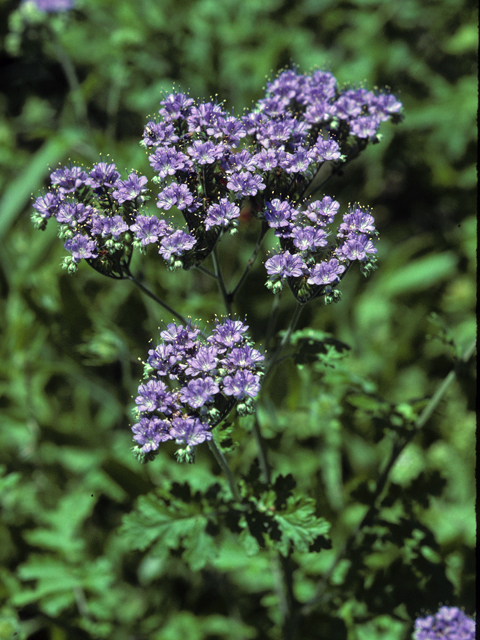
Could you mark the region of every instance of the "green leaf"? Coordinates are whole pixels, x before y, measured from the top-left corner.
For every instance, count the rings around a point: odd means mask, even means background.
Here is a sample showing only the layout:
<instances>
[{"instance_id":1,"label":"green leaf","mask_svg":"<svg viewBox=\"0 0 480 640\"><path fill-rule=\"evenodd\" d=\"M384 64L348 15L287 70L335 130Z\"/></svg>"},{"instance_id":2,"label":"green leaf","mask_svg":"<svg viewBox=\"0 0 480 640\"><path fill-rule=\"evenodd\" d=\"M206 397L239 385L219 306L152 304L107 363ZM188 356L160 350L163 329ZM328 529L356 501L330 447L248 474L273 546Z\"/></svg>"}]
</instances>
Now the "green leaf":
<instances>
[{"instance_id":1,"label":"green leaf","mask_svg":"<svg viewBox=\"0 0 480 640\"><path fill-rule=\"evenodd\" d=\"M273 545L281 552L283 556L287 556L293 551L308 552L313 544L317 548L320 546L328 547L328 532L330 528L330 524L323 518L318 518L315 514L315 500L303 496L297 497L292 497L287 500L286 509L282 512L275 512L273 517L277 523L282 534L281 540Z\"/></svg>"},{"instance_id":2,"label":"green leaf","mask_svg":"<svg viewBox=\"0 0 480 640\"><path fill-rule=\"evenodd\" d=\"M199 493L193 501L190 491L186 489L186 485L176 485L176 495L177 499L172 505L164 496L151 493L139 498L136 510L124 517L121 529L121 535L132 548L143 551L153 546L152 554L164 557L167 550L175 550L182 549L184 559L189 565L192 570L198 570L205 566L211 558L214 558L217 552L213 539L209 532L209 523L218 524L215 517L209 517L202 512L202 501Z\"/></svg>"}]
</instances>

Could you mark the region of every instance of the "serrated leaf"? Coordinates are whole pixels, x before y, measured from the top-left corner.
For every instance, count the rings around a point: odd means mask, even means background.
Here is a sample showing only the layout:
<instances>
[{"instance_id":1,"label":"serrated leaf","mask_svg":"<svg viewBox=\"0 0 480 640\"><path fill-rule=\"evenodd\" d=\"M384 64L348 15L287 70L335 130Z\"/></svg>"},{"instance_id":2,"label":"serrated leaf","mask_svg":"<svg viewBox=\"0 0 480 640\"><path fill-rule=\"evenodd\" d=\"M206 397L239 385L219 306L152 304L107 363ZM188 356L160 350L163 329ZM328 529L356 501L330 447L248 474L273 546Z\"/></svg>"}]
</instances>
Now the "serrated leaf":
<instances>
[{"instance_id":1,"label":"serrated leaf","mask_svg":"<svg viewBox=\"0 0 480 640\"><path fill-rule=\"evenodd\" d=\"M189 503L178 501L170 505L163 497L151 494L139 498L136 510L124 517L120 533L133 548L143 551L153 545L153 553L163 557L165 549L175 550L182 549L184 558L193 570L199 570L212 558L216 555L216 548L212 537L209 532L209 518L201 512L202 505L200 499L193 500ZM185 486L176 483L175 487L180 494L188 499L191 494L185 490Z\"/></svg>"},{"instance_id":2,"label":"serrated leaf","mask_svg":"<svg viewBox=\"0 0 480 640\"><path fill-rule=\"evenodd\" d=\"M327 535L331 525L324 518L318 518L315 514L315 503L313 499L302 496L300 497L293 497L288 500L286 510L282 513L275 513L273 517L277 523L282 534L281 540L274 545L282 555L288 556L291 551L308 552L311 545L318 544L320 538L327 540Z\"/></svg>"}]
</instances>

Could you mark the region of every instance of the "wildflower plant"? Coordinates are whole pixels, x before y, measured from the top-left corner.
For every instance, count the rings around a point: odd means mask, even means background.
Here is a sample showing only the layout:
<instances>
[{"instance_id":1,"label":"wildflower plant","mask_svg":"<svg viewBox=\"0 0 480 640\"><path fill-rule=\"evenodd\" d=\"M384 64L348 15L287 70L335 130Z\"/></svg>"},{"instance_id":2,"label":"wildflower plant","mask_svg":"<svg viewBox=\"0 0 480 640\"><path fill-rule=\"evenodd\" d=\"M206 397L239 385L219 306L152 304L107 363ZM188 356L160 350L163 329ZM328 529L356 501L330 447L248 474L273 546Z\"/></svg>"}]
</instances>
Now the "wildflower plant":
<instances>
[{"instance_id":1,"label":"wildflower plant","mask_svg":"<svg viewBox=\"0 0 480 640\"><path fill-rule=\"evenodd\" d=\"M293 590L293 567L303 565L299 558L331 547L328 521L319 515L314 500L297 491L293 471L281 475L271 466L267 443L260 429L255 403L282 361L290 357L298 365L324 360L329 367L345 346L311 330L294 331L303 308L308 304L341 302L341 282L355 266L367 277L376 267L378 235L372 210L355 202L345 209L324 187L370 145L381 142L380 126L402 121L402 104L388 91L370 91L362 87L340 87L331 72L317 70L304 75L293 69L284 71L267 84L264 97L242 115L234 115L217 101L199 102L180 92L163 97L157 116L146 123L141 142L154 175L153 181L135 170L123 176L113 162L104 159L88 169L74 164L53 170L48 189L34 200L32 222L42 231L54 219L66 252L62 266L71 275L84 263L110 279L129 280L162 307L167 316L145 357L143 378L134 397L133 453L143 463L154 461L169 440L177 444L176 460L193 464L197 447L207 444L226 477L227 485L217 483L193 495L189 484L172 486L159 495L140 497L136 511L125 517L122 533L132 546L143 551L150 546L180 552L193 571L204 567L219 554L215 542L221 530L237 537L248 555L267 549L276 556L283 586L279 588L282 616L272 615L284 638L293 638L296 621L322 601L327 580L344 557L341 553L323 583L299 604ZM160 259L167 271L196 269L216 281L226 315L197 320L182 315L131 273L133 252ZM266 288L265 295L277 300L285 287L290 290L294 303L290 322L274 343L276 315L272 313L263 344L255 344L249 334L248 320L237 307L240 288L260 274ZM257 239L237 281L229 287L225 281L217 247L226 235L237 235L244 219L257 225ZM235 416L241 416L255 441L258 459L241 478L235 478L227 458L235 449L231 434ZM392 452L388 470L427 415L417 411L389 407L403 440ZM369 510L355 536L374 524L386 475L369 496ZM264 265L255 270L267 234L277 245L264 256ZM358 579L352 566L352 584ZM172 495L182 503L175 507Z\"/></svg>"}]
</instances>

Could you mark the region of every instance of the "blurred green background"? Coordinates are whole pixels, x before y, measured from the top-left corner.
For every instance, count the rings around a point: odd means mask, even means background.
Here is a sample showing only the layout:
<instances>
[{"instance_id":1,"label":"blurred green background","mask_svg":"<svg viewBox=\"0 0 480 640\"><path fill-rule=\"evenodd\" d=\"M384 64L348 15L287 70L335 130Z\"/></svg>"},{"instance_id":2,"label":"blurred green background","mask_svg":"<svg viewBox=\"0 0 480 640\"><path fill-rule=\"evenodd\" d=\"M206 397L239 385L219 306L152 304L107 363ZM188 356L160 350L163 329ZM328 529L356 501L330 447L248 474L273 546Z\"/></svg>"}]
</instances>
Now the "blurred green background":
<instances>
[{"instance_id":1,"label":"blurred green background","mask_svg":"<svg viewBox=\"0 0 480 640\"><path fill-rule=\"evenodd\" d=\"M0 1L1 52L0 92L0 497L3 517L0 529L0 638L10 638L13 629L26 638L275 638L250 600L258 597L268 612L268 583L261 579L264 560L243 571L231 560L199 572L189 571L178 557L160 561L129 549L117 532L122 515L131 511L136 497L172 478L200 484L220 472L202 449L195 467L178 466L168 445L152 465L141 468L131 456L130 412L150 339L157 338L160 319L172 319L128 283L110 281L84 266L72 278L59 268L64 251L52 225L42 234L30 225L31 197L47 185L50 169L70 161L90 165L108 156L123 173L134 168L151 178L147 157L138 143L148 114L154 116L163 93L175 89L205 100L214 95L237 115L262 96L264 84L283 67L329 68L341 83L390 89L403 103L406 117L401 126L382 125L383 142L369 149L325 189L345 207L352 201L371 206L381 235L378 270L368 281L352 271L342 284L343 302L326 308L318 301L305 308L300 325L326 331L352 347L339 375L284 365L264 399L260 415L276 472L293 473L301 489L318 500L319 514L332 521L334 550L319 555L317 576L329 566L339 545L361 518L361 507L352 493L359 484L377 477L389 448L389 438L376 439L371 417L351 408L347 395L361 387L393 404L431 396L455 363L451 340L460 354L475 337L477 34L477 5L473 1L285 0L79 0L72 12L27 19L16 2ZM475 381L471 364L465 368L421 434L406 449L392 472L392 482L407 493L421 473L440 472L444 485L438 496L414 516L434 532L439 562L446 566L452 592L443 594L441 581L417 607L445 601L473 612ZM168 272L156 258L136 256L132 266L161 297L184 314L207 321L223 311L217 289L200 272ZM324 637L410 638L413 603L400 613L375 611L369 618L353 596L338 609L343 631ZM254 337L261 341L271 309L271 295L264 287L265 273L260 263L238 300L237 313L246 314ZM227 275L233 277L249 256L256 231L248 225L220 247ZM235 473L244 473L255 454L251 434L238 431L239 449L230 457ZM223 603L222 583L239 595L238 612L211 606L217 597ZM279 329L288 323L294 304L287 291L282 297ZM301 600L313 595L308 579L299 579L296 596ZM311 638L319 621L313 616L302 637ZM444 330L432 321L431 313L439 314ZM375 557L382 570L391 560Z\"/></svg>"}]
</instances>

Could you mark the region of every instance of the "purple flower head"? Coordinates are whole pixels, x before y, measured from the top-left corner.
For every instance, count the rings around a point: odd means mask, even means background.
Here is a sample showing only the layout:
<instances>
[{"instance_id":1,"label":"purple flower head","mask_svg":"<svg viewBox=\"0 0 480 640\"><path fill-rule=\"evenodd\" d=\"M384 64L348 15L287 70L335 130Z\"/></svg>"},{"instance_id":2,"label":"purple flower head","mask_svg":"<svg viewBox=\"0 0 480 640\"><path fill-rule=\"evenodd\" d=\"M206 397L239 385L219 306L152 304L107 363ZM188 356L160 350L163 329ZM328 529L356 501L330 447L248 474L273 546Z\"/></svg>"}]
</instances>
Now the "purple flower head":
<instances>
[{"instance_id":1,"label":"purple flower head","mask_svg":"<svg viewBox=\"0 0 480 640\"><path fill-rule=\"evenodd\" d=\"M180 393L180 399L191 407L196 408L202 407L206 402L211 403L213 400L213 396L219 392L218 384L210 377L208 375L207 377L194 379L189 381L186 387L183 388Z\"/></svg>"},{"instance_id":2,"label":"purple flower head","mask_svg":"<svg viewBox=\"0 0 480 640\"><path fill-rule=\"evenodd\" d=\"M175 132L174 126L170 123L166 122L155 122L151 121L145 126L143 134L142 143L146 148L156 147L161 144L175 144L179 139Z\"/></svg>"},{"instance_id":3,"label":"purple flower head","mask_svg":"<svg viewBox=\"0 0 480 640\"><path fill-rule=\"evenodd\" d=\"M74 166L69 167L65 167L56 170L51 173L50 177L52 185L58 185L58 191L62 194L72 193L87 183L88 177L87 173L80 167Z\"/></svg>"},{"instance_id":4,"label":"purple flower head","mask_svg":"<svg viewBox=\"0 0 480 640\"><path fill-rule=\"evenodd\" d=\"M368 213L368 211L364 211L357 206L348 209L348 213L343 216L343 221L339 226L337 234L337 238L342 238L355 233L362 234L375 234L375 223L373 216Z\"/></svg>"},{"instance_id":5,"label":"purple flower head","mask_svg":"<svg viewBox=\"0 0 480 640\"><path fill-rule=\"evenodd\" d=\"M80 224L86 221L91 215L93 211L92 207L83 205L82 203L65 201L58 207L58 211L56 217L58 223L68 225L73 228L75 228Z\"/></svg>"},{"instance_id":6,"label":"purple flower head","mask_svg":"<svg viewBox=\"0 0 480 640\"><path fill-rule=\"evenodd\" d=\"M158 198L157 207L162 209L167 210L174 206L181 210L191 207L194 203L194 198L187 185L173 182L161 192L159 193Z\"/></svg>"},{"instance_id":7,"label":"purple flower head","mask_svg":"<svg viewBox=\"0 0 480 640\"><path fill-rule=\"evenodd\" d=\"M255 397L258 393L260 389L260 383L258 377L248 370L241 370L236 372L234 376L226 376L223 381L223 392L228 396L232 396L238 400L242 400L246 397Z\"/></svg>"},{"instance_id":8,"label":"purple flower head","mask_svg":"<svg viewBox=\"0 0 480 640\"><path fill-rule=\"evenodd\" d=\"M159 176L163 181L168 175L172 176L181 171L185 172L189 171L193 168L193 164L188 156L172 147L162 146L158 146L156 149L154 154L149 156L149 160L152 167L159 175Z\"/></svg>"},{"instance_id":9,"label":"purple flower head","mask_svg":"<svg viewBox=\"0 0 480 640\"><path fill-rule=\"evenodd\" d=\"M452 607L442 606L436 614L427 616L424 618L417 618L415 622L415 629L414 640L437 640L441 639L450 640L475 640L476 634L476 622L457 607Z\"/></svg>"},{"instance_id":10,"label":"purple flower head","mask_svg":"<svg viewBox=\"0 0 480 640\"><path fill-rule=\"evenodd\" d=\"M326 224L331 224L340 206L340 204L329 196L325 196L321 201L315 201L309 204L305 212L306 217L312 222L319 224L322 226Z\"/></svg>"},{"instance_id":11,"label":"purple flower head","mask_svg":"<svg viewBox=\"0 0 480 640\"><path fill-rule=\"evenodd\" d=\"M376 134L380 124L380 122L377 117L373 116L363 116L359 117L352 122L350 126L351 133L359 138L373 138Z\"/></svg>"},{"instance_id":12,"label":"purple flower head","mask_svg":"<svg viewBox=\"0 0 480 640\"><path fill-rule=\"evenodd\" d=\"M78 263L82 259L89 259L98 257L97 247L95 242L86 236L78 234L72 238L67 240L64 245L66 250L72 253L73 262Z\"/></svg>"},{"instance_id":13,"label":"purple flower head","mask_svg":"<svg viewBox=\"0 0 480 640\"><path fill-rule=\"evenodd\" d=\"M32 207L39 213L42 218L47 219L51 217L56 215L61 201L59 197L51 192L47 192L44 196L41 196L36 199Z\"/></svg>"},{"instance_id":14,"label":"purple flower head","mask_svg":"<svg viewBox=\"0 0 480 640\"><path fill-rule=\"evenodd\" d=\"M291 234L295 247L301 252L314 252L320 248L327 246L327 234L323 229L311 226L307 226L301 227L295 226L292 231Z\"/></svg>"},{"instance_id":15,"label":"purple flower head","mask_svg":"<svg viewBox=\"0 0 480 640\"><path fill-rule=\"evenodd\" d=\"M163 106L159 111L159 114L164 117L167 117L173 120L182 119L186 117L189 113L191 108L194 104L194 100L181 93L176 94L171 94L159 103Z\"/></svg>"},{"instance_id":16,"label":"purple flower head","mask_svg":"<svg viewBox=\"0 0 480 640\"><path fill-rule=\"evenodd\" d=\"M180 256L194 247L196 243L196 239L191 235L182 230L178 230L162 238L159 253L163 257L166 262L172 262L174 256Z\"/></svg>"},{"instance_id":17,"label":"purple flower head","mask_svg":"<svg viewBox=\"0 0 480 640\"><path fill-rule=\"evenodd\" d=\"M278 199L276 199L266 203L265 218L271 228L278 229L289 229L296 216L296 211L288 201L282 201Z\"/></svg>"},{"instance_id":18,"label":"purple flower head","mask_svg":"<svg viewBox=\"0 0 480 640\"><path fill-rule=\"evenodd\" d=\"M163 382L156 380L150 380L144 385L140 385L138 389L139 396L134 400L138 406L139 411L144 412L152 412L158 410L167 414L172 413L173 399L172 394L168 392L167 386Z\"/></svg>"},{"instance_id":19,"label":"purple flower head","mask_svg":"<svg viewBox=\"0 0 480 640\"><path fill-rule=\"evenodd\" d=\"M75 3L75 0L25 0L21 3L24 4L31 3L35 5L39 11L47 13L68 11L68 10L72 9Z\"/></svg>"},{"instance_id":20,"label":"purple flower head","mask_svg":"<svg viewBox=\"0 0 480 640\"><path fill-rule=\"evenodd\" d=\"M139 197L143 193L147 190L145 187L148 179L144 176L139 176L135 173L131 173L126 181L118 180L116 185L117 189L112 194L113 198L116 199L119 204L121 204L127 201L132 201Z\"/></svg>"},{"instance_id":21,"label":"purple flower head","mask_svg":"<svg viewBox=\"0 0 480 640\"><path fill-rule=\"evenodd\" d=\"M188 366L185 372L187 375L194 376L201 375L209 373L213 375L218 363L217 355L218 353L216 348L212 346L200 346L195 356L189 359Z\"/></svg>"},{"instance_id":22,"label":"purple flower head","mask_svg":"<svg viewBox=\"0 0 480 640\"><path fill-rule=\"evenodd\" d=\"M93 167L85 183L95 189L103 187L108 188L112 188L116 186L116 183L120 176L114 164L108 164L104 162L101 162Z\"/></svg>"},{"instance_id":23,"label":"purple flower head","mask_svg":"<svg viewBox=\"0 0 480 640\"><path fill-rule=\"evenodd\" d=\"M275 282L282 279L290 277L300 277L305 273L306 267L301 256L298 254L292 255L289 251L285 251L268 259L265 264L266 269L271 281Z\"/></svg>"},{"instance_id":24,"label":"purple flower head","mask_svg":"<svg viewBox=\"0 0 480 640\"><path fill-rule=\"evenodd\" d=\"M232 203L226 198L221 198L218 204L214 204L209 207L207 211L207 215L205 219L205 228L208 230L214 226L226 227L230 226L232 222L239 218L240 214L240 208L236 205Z\"/></svg>"},{"instance_id":25,"label":"purple flower head","mask_svg":"<svg viewBox=\"0 0 480 640\"><path fill-rule=\"evenodd\" d=\"M224 153L224 149L222 145L216 145L210 141L203 142L199 140L195 140L192 146L187 147L187 151L192 160L201 165L206 165L215 163Z\"/></svg>"},{"instance_id":26,"label":"purple flower head","mask_svg":"<svg viewBox=\"0 0 480 640\"><path fill-rule=\"evenodd\" d=\"M135 442L141 444L143 453L157 450L160 442L174 438L178 444L196 445L212 438L211 430L218 422L218 417L225 418L225 408L229 411L236 405L242 413L253 410L252 400L260 388L260 374L256 372L265 357L260 352L251 347L245 334L248 328L243 322L226 318L223 322L217 320L210 336L206 338L197 327L190 325L184 326L171 323L160 333L161 343L150 351L144 375L150 379L140 385L135 399L137 422L133 428Z\"/></svg>"},{"instance_id":27,"label":"purple flower head","mask_svg":"<svg viewBox=\"0 0 480 640\"><path fill-rule=\"evenodd\" d=\"M142 416L137 424L133 425L132 430L134 434L133 438L138 444L142 445L142 451L145 453L158 449L160 442L164 442L173 438L169 431L169 423L154 416L152 417Z\"/></svg>"},{"instance_id":28,"label":"purple flower head","mask_svg":"<svg viewBox=\"0 0 480 640\"><path fill-rule=\"evenodd\" d=\"M193 417L180 418L176 417L173 421L173 425L170 431L171 436L176 439L177 444L197 445L212 439L212 434L207 425L201 422L199 418L191 418Z\"/></svg>"},{"instance_id":29,"label":"purple flower head","mask_svg":"<svg viewBox=\"0 0 480 640\"><path fill-rule=\"evenodd\" d=\"M208 341L219 349L219 352L224 352L226 348L230 348L243 340L242 335L248 330L248 326L239 320L232 320L227 318L222 324L218 320L214 327L212 334L208 339Z\"/></svg>"},{"instance_id":30,"label":"purple flower head","mask_svg":"<svg viewBox=\"0 0 480 640\"><path fill-rule=\"evenodd\" d=\"M238 193L239 196L253 196L266 187L260 175L253 175L248 171L241 171L243 172L231 174L227 183L227 188Z\"/></svg>"},{"instance_id":31,"label":"purple flower head","mask_svg":"<svg viewBox=\"0 0 480 640\"><path fill-rule=\"evenodd\" d=\"M310 276L307 281L308 284L321 285L333 284L339 282L341 274L345 271L345 267L339 263L338 259L332 259L327 262L322 262L314 266L310 273Z\"/></svg>"},{"instance_id":32,"label":"purple flower head","mask_svg":"<svg viewBox=\"0 0 480 640\"><path fill-rule=\"evenodd\" d=\"M116 215L111 217L106 217L102 219L103 224L102 225L101 235L104 237L108 237L111 236L116 241L120 240L120 237L129 230L129 227L120 215Z\"/></svg>"},{"instance_id":33,"label":"purple flower head","mask_svg":"<svg viewBox=\"0 0 480 640\"><path fill-rule=\"evenodd\" d=\"M142 246L157 242L162 237L173 232L166 222L157 218L156 216L152 216L138 215L135 220L134 224L130 226L130 230L135 234L136 239L140 241Z\"/></svg>"},{"instance_id":34,"label":"purple flower head","mask_svg":"<svg viewBox=\"0 0 480 640\"><path fill-rule=\"evenodd\" d=\"M344 243L337 248L335 252L336 256L342 260L348 260L352 261L356 260L363 261L367 260L367 254L373 254L377 253L377 250L373 243L367 235L359 234L351 234Z\"/></svg>"}]
</instances>

